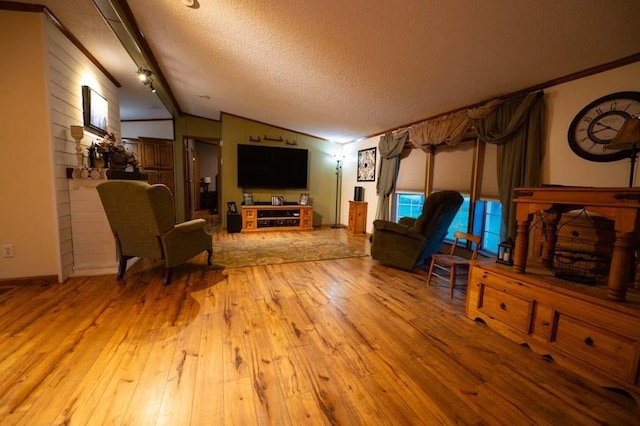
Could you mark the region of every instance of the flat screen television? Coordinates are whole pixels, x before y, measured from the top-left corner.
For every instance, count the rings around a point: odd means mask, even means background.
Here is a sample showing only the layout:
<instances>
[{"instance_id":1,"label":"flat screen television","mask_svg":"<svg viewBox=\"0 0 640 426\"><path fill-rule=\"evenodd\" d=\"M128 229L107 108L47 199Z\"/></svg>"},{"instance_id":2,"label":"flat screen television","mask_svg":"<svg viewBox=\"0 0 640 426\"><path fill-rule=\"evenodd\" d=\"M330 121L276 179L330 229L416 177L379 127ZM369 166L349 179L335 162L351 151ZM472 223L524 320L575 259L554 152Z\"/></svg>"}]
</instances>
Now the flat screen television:
<instances>
[{"instance_id":1,"label":"flat screen television","mask_svg":"<svg viewBox=\"0 0 640 426\"><path fill-rule=\"evenodd\" d=\"M259 145L238 144L237 149L237 180L239 188L267 188L290 189L306 189L308 185L308 150L296 148L287 148Z\"/></svg>"}]
</instances>

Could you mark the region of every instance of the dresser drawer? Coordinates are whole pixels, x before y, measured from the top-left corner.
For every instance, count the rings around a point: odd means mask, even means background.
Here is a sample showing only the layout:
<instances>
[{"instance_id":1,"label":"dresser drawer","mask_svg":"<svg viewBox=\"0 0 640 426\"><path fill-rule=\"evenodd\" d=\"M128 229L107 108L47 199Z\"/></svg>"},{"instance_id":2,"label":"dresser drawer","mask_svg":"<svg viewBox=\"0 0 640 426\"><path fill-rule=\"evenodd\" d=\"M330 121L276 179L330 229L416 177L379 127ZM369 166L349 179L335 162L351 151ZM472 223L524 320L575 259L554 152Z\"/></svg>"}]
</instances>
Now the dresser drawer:
<instances>
[{"instance_id":1,"label":"dresser drawer","mask_svg":"<svg viewBox=\"0 0 640 426\"><path fill-rule=\"evenodd\" d=\"M531 327L533 312L535 301L524 297L508 293L506 291L481 283L478 304L478 311L517 330L527 334L531 333Z\"/></svg>"},{"instance_id":2,"label":"dresser drawer","mask_svg":"<svg viewBox=\"0 0 640 426\"><path fill-rule=\"evenodd\" d=\"M639 342L616 333L588 323L578 318L555 311L553 329L551 335L551 344L555 347L568 355L587 363L594 367L613 375L629 383L635 383L638 371L639 349Z\"/></svg>"}]
</instances>

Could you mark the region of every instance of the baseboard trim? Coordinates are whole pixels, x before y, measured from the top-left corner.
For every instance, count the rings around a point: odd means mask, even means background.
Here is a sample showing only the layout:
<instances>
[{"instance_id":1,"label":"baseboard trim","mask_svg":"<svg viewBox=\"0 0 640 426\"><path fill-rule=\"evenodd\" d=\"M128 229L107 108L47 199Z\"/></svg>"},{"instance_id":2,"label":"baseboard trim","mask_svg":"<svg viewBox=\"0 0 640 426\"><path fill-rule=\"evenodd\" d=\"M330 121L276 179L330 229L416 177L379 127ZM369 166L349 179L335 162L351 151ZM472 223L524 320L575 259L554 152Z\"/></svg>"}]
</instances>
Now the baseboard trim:
<instances>
[{"instance_id":1,"label":"baseboard trim","mask_svg":"<svg viewBox=\"0 0 640 426\"><path fill-rule=\"evenodd\" d=\"M14 278L6 278L0 279L0 287L18 286L35 285L49 285L53 284L58 283L58 275L45 275L43 276L26 277Z\"/></svg>"}]
</instances>

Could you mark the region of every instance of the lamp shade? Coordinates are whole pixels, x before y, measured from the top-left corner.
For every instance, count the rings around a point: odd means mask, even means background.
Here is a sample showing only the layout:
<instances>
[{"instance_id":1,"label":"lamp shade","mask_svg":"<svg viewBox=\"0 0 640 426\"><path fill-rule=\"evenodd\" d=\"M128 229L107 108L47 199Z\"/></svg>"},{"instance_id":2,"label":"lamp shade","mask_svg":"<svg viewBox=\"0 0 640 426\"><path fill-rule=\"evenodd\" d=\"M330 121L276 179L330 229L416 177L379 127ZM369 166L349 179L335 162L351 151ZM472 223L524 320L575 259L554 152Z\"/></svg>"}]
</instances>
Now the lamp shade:
<instances>
[{"instance_id":1,"label":"lamp shade","mask_svg":"<svg viewBox=\"0 0 640 426\"><path fill-rule=\"evenodd\" d=\"M640 117L629 117L624 122L622 127L614 139L608 144L604 146L604 149L610 149L623 150L636 148L640 146Z\"/></svg>"},{"instance_id":2,"label":"lamp shade","mask_svg":"<svg viewBox=\"0 0 640 426\"><path fill-rule=\"evenodd\" d=\"M203 179L203 183L205 183L210 184L212 180L211 177L204 177Z\"/></svg>"}]
</instances>

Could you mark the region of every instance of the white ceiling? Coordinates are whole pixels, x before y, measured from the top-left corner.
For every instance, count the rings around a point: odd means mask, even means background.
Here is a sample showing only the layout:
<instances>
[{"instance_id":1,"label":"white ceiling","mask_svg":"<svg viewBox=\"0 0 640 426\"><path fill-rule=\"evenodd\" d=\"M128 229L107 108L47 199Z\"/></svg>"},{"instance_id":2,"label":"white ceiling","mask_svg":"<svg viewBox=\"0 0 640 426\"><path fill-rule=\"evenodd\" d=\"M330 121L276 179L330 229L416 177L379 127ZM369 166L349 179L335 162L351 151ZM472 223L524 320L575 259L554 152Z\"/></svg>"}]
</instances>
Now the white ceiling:
<instances>
[{"instance_id":1,"label":"white ceiling","mask_svg":"<svg viewBox=\"0 0 640 426\"><path fill-rule=\"evenodd\" d=\"M221 111L331 140L346 141L378 133L539 84L640 53L640 0L355 0L345 1L331 0L127 0L131 10L183 113L219 120ZM169 118L169 114L135 77L136 66L101 17L91 0L29 0L24 3L44 4L123 86L121 90L121 119Z\"/></svg>"}]
</instances>

